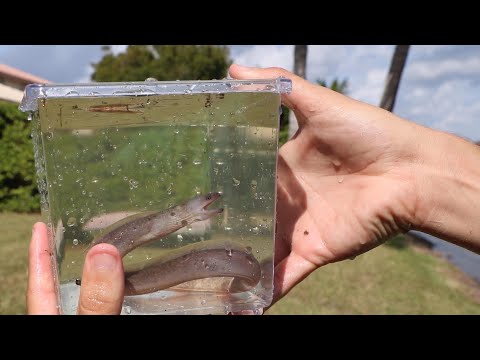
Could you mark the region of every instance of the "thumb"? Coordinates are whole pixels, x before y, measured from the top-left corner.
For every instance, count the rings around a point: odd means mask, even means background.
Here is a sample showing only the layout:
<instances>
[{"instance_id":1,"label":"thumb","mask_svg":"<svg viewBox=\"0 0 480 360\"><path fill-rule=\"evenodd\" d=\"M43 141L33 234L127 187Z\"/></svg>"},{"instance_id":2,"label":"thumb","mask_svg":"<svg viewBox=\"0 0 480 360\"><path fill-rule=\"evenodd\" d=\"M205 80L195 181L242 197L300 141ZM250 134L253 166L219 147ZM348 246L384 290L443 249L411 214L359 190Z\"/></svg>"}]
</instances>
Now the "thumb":
<instances>
[{"instance_id":1,"label":"thumb","mask_svg":"<svg viewBox=\"0 0 480 360\"><path fill-rule=\"evenodd\" d=\"M123 266L120 254L115 246L108 244L100 244L93 247L89 251L86 258L83 272L78 312L81 315L85 314L98 315L116 315L120 314L123 301L124 291L124 277Z\"/></svg>"},{"instance_id":2,"label":"thumb","mask_svg":"<svg viewBox=\"0 0 480 360\"><path fill-rule=\"evenodd\" d=\"M243 66L236 64L232 64L229 69L229 75L233 78L241 80L256 79L273 79L279 77L284 77L292 80L292 90L290 94L282 94L282 102L288 107L293 110L299 115L304 118L310 117L314 111L322 111L324 105L331 101L339 100L339 97L345 97L323 86L315 85L291 72L279 67L260 68Z\"/></svg>"}]
</instances>

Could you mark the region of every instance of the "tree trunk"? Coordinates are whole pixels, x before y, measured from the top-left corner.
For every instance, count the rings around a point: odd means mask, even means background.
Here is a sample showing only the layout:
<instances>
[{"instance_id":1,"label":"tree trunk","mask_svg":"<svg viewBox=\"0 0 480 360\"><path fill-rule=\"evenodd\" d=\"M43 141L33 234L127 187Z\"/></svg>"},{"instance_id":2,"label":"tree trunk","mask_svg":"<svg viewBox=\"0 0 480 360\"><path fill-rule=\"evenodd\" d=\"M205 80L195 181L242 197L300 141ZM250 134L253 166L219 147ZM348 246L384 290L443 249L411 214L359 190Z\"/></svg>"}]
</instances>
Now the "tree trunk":
<instances>
[{"instance_id":1,"label":"tree trunk","mask_svg":"<svg viewBox=\"0 0 480 360\"><path fill-rule=\"evenodd\" d=\"M294 54L294 73L299 76L305 78L306 76L306 71L307 49L308 45L295 45ZM297 120L293 111L289 111L289 139L297 132L298 128L298 124Z\"/></svg>"},{"instance_id":2,"label":"tree trunk","mask_svg":"<svg viewBox=\"0 0 480 360\"><path fill-rule=\"evenodd\" d=\"M398 90L400 83L401 78L404 68L408 54L410 45L397 45L393 54L387 80L382 98L380 103L380 107L389 111L393 111Z\"/></svg>"}]
</instances>

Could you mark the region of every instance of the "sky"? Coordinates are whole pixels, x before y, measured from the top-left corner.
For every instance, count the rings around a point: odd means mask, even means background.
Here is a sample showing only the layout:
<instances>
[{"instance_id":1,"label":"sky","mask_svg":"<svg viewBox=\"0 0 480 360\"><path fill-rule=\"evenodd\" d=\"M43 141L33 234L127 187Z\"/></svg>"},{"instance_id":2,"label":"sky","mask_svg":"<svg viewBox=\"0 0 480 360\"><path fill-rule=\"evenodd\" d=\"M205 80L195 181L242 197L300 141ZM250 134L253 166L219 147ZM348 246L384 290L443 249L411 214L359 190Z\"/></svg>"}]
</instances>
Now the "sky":
<instances>
[{"instance_id":1,"label":"sky","mask_svg":"<svg viewBox=\"0 0 480 360\"><path fill-rule=\"evenodd\" d=\"M410 50L396 102L394 112L400 116L427 126L457 134L471 140L480 141L480 46L466 45L412 45ZM349 84L348 96L375 105L379 104L394 47L393 45L310 45L308 49L307 66L307 79L313 82L318 79L324 79L330 82L333 78L347 79ZM20 69L51 81L60 83L89 82L92 70L90 63L99 61L102 56L101 45L0 45L0 62ZM234 45L230 47L233 61L243 65L267 67L279 66L292 71L294 45ZM127 45L112 45L113 51L117 53L124 51Z\"/></svg>"}]
</instances>

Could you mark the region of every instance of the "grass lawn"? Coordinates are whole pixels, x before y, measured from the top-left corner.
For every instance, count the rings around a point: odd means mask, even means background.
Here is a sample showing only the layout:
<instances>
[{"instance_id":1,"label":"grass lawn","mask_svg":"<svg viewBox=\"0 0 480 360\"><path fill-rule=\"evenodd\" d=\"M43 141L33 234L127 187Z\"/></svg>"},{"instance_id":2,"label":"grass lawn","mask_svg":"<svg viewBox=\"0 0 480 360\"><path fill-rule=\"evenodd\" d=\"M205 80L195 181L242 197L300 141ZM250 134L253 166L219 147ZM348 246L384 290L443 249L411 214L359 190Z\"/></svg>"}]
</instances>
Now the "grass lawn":
<instances>
[{"instance_id":1,"label":"grass lawn","mask_svg":"<svg viewBox=\"0 0 480 360\"><path fill-rule=\"evenodd\" d=\"M408 244L400 237L376 249L355 259L328 265L317 270L268 311L267 314L480 314L480 286L467 278L449 263L426 250ZM28 247L33 223L40 219L40 215L24 215L8 213L0 213L1 232L0 239L0 314L25 314L25 294L27 279L27 261Z\"/></svg>"}]
</instances>

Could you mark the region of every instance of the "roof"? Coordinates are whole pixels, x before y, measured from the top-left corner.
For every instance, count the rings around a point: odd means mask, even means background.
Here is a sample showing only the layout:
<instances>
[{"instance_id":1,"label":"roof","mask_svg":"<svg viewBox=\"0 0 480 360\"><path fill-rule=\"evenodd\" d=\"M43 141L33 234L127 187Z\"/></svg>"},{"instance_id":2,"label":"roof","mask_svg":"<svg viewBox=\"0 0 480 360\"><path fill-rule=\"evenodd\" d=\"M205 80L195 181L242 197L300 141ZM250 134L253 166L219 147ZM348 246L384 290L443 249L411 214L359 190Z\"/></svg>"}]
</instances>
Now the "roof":
<instances>
[{"instance_id":1,"label":"roof","mask_svg":"<svg viewBox=\"0 0 480 360\"><path fill-rule=\"evenodd\" d=\"M5 76L18 79L26 83L49 83L49 81L45 79L39 77L28 73L18 69L12 67L5 64L0 64L0 75L5 75Z\"/></svg>"}]
</instances>

